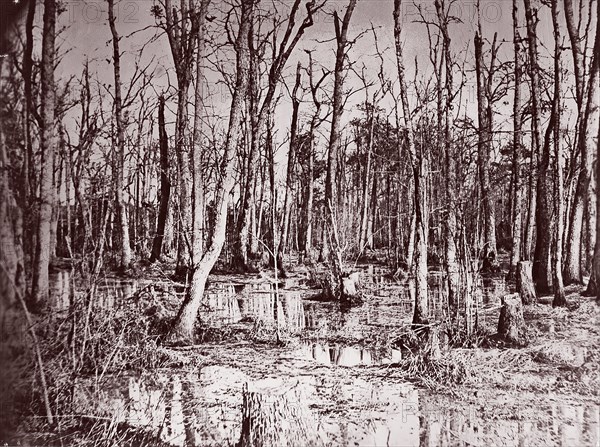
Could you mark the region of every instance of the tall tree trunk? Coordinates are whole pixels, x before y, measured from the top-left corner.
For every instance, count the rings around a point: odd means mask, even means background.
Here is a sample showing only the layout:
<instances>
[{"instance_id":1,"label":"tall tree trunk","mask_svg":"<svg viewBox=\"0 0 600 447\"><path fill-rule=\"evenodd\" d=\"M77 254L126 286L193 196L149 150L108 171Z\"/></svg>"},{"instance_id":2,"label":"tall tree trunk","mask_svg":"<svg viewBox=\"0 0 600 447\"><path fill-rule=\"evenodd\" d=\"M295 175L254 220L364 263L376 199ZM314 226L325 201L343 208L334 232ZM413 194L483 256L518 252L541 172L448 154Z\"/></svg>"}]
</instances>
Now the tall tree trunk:
<instances>
[{"instance_id":1,"label":"tall tree trunk","mask_svg":"<svg viewBox=\"0 0 600 447\"><path fill-rule=\"evenodd\" d=\"M297 95L301 84L301 65L299 61L297 67L295 84L292 93L292 120L290 134L290 141L287 164L286 183L282 226L280 232L280 241L279 246L282 253L285 251L288 243L288 238L291 206L293 198L294 170L296 163L298 148L298 126L300 99Z\"/></svg>"},{"instance_id":2,"label":"tall tree trunk","mask_svg":"<svg viewBox=\"0 0 600 447\"><path fill-rule=\"evenodd\" d=\"M361 212L360 231L359 244L358 248L360 253L368 243L368 232L369 202L369 187L371 184L371 176L372 154L373 145L374 115L374 104L370 106L368 103L368 95L366 92L366 105L368 116L368 128L366 146L367 146L366 151L367 160L363 183L362 208ZM372 237L370 243L372 247Z\"/></svg>"},{"instance_id":3,"label":"tall tree trunk","mask_svg":"<svg viewBox=\"0 0 600 447\"><path fill-rule=\"evenodd\" d=\"M314 189L313 185L314 179L314 149L315 127L313 123L311 122L309 137L308 161L307 178L308 176L305 210L305 231L303 251L309 263L312 259L313 217Z\"/></svg>"},{"instance_id":4,"label":"tall tree trunk","mask_svg":"<svg viewBox=\"0 0 600 447\"><path fill-rule=\"evenodd\" d=\"M551 138L553 128L555 124L556 116L553 111L551 115L545 137L541 156L538 168L538 175L536 189L537 201L536 216L536 241L534 254L533 277L538 293L548 293L552 291L552 273L551 252L554 230L553 211L553 200L551 196L553 181L550 166Z\"/></svg>"},{"instance_id":5,"label":"tall tree trunk","mask_svg":"<svg viewBox=\"0 0 600 447\"><path fill-rule=\"evenodd\" d=\"M373 175L373 179L371 183L370 204L369 206L370 214L367 224L366 244L369 249L374 249L375 247L374 237L377 215L377 207L378 185L378 177ZM373 171L376 172L376 168L377 167L373 166Z\"/></svg>"},{"instance_id":6,"label":"tall tree trunk","mask_svg":"<svg viewBox=\"0 0 600 447\"><path fill-rule=\"evenodd\" d=\"M221 165L221 174L216 187L214 228L209 237L207 247L194 270L190 288L175 320L170 334L172 339L188 341L193 340L193 335L198 312L204 293L208 276L220 254L226 237L226 231L229 196L235 182L235 156L241 125L242 114L248 86L248 72L249 58L248 37L250 24L253 20L254 0L242 0L239 31L235 42L236 58L236 80L233 95L224 153Z\"/></svg>"},{"instance_id":7,"label":"tall tree trunk","mask_svg":"<svg viewBox=\"0 0 600 447\"><path fill-rule=\"evenodd\" d=\"M532 121L532 133L533 149L538 160L537 167L536 200L535 220L536 232L536 245L534 255L533 277L539 294L549 292L551 277L550 252L551 241L550 222L551 218L548 192L548 181L549 145L544 144L544 149L542 154L541 129L541 98L536 25L537 12L533 8L530 0L524 0L527 28L529 59L529 70L531 85Z\"/></svg>"},{"instance_id":8,"label":"tall tree trunk","mask_svg":"<svg viewBox=\"0 0 600 447\"><path fill-rule=\"evenodd\" d=\"M553 133L553 138L555 157L555 191L554 195L556 202L556 224L555 228L552 271L553 275L553 285L554 293L553 306L564 306L567 304L565 296L562 274L562 252L564 221L564 181L563 176L564 160L561 139L561 100L561 38L558 11L558 4L559 0L553 0L551 5L554 33L554 42L555 46L554 57L554 90L553 111L555 118Z\"/></svg>"},{"instance_id":9,"label":"tall tree trunk","mask_svg":"<svg viewBox=\"0 0 600 447\"><path fill-rule=\"evenodd\" d=\"M190 154L186 140L188 116L187 108L189 84L189 79L181 79L178 83L178 103L175 138L175 151L177 156L178 174L178 190L179 206L176 214L179 225L179 230L177 236L177 258L175 276L183 277L188 274L191 267L191 258L193 242L193 218L191 194L192 184L192 179L190 169Z\"/></svg>"},{"instance_id":10,"label":"tall tree trunk","mask_svg":"<svg viewBox=\"0 0 600 447\"><path fill-rule=\"evenodd\" d=\"M596 241L593 262L592 277L600 278L600 237L596 237ZM596 194L597 194L596 201L597 210L596 211L598 216L600 217L600 188L597 187ZM597 33L594 57L596 60L600 50L598 43L600 40ZM596 279L595 288L597 302L600 301L600 288ZM600 218L598 218L596 222L596 234L600 236ZM600 180L600 163L596 163L596 175ZM597 160L600 160L600 146L596 146L597 148L596 152ZM600 140L600 126L599 127L597 136L599 142ZM600 17L600 3L598 3L599 6L598 17ZM590 284L592 284L592 280L590 277Z\"/></svg>"},{"instance_id":11,"label":"tall tree trunk","mask_svg":"<svg viewBox=\"0 0 600 447\"><path fill-rule=\"evenodd\" d=\"M55 84L54 80L56 23L56 0L44 0L44 7L42 53L42 72L41 76L42 118L41 150L42 156L40 183L40 195L35 258L32 284L31 303L32 308L38 308L48 299L48 270L50 258L50 237L52 213L55 201L55 191L53 183L54 157L56 144L55 119Z\"/></svg>"},{"instance_id":12,"label":"tall tree trunk","mask_svg":"<svg viewBox=\"0 0 600 447\"><path fill-rule=\"evenodd\" d=\"M256 173L258 167L260 135L259 130L259 112L258 57L254 41L254 28L251 24L249 46L250 50L249 73L249 97L247 105L247 109L250 138L248 157L244 167L246 177L241 195L239 212L237 218L237 227L234 233L234 240L232 248L232 266L242 272L249 270L248 262L249 254L253 251L248 248L251 226L251 210L254 200Z\"/></svg>"},{"instance_id":13,"label":"tall tree trunk","mask_svg":"<svg viewBox=\"0 0 600 447\"><path fill-rule=\"evenodd\" d=\"M600 141L600 91L600 20L597 20L596 27L596 32L592 62L590 70L590 76L586 109L586 132L580 136L585 139L587 150L595 154L598 161L598 141ZM600 301L600 237L597 237L593 259L593 268L587 288L586 295L596 295ZM597 2L597 13L596 17L600 17L600 2ZM597 160L596 165L596 176L600 171L600 164ZM597 231L597 235L600 235L598 228L600 218L596 220ZM600 188L596 187L597 198L600 193ZM596 200L596 206L600 208L600 200ZM597 216L600 216L597 209ZM596 151L592 150L596 146ZM594 143L594 137L597 139Z\"/></svg>"},{"instance_id":14,"label":"tall tree trunk","mask_svg":"<svg viewBox=\"0 0 600 447\"><path fill-rule=\"evenodd\" d=\"M193 150L193 193L192 197L193 217L193 224L192 239L193 243L192 258L192 265L199 261L204 249L205 227L205 184L203 160L204 156L202 130L203 132L202 118L204 103L204 71L203 62L205 55L205 46L206 16L210 0L202 0L200 6L198 13L198 24L196 70L195 100L194 117Z\"/></svg>"},{"instance_id":15,"label":"tall tree trunk","mask_svg":"<svg viewBox=\"0 0 600 447\"><path fill-rule=\"evenodd\" d=\"M457 179L457 164L452 149L453 143L452 139L451 116L453 89L453 82L452 63L450 49L451 41L449 33L449 13L443 1L435 1L436 12L442 36L442 59L439 66L437 94L438 106L438 131L442 136L442 142L444 161L444 176L445 196L447 211L444 224L445 252L445 268L447 276L448 298L449 307L456 311L459 298L459 285L460 277L457 250L458 228L456 211L457 203L456 197ZM442 68L445 68L445 78L443 88L441 78ZM445 105L443 101L445 89ZM446 67L441 67L443 62Z\"/></svg>"},{"instance_id":16,"label":"tall tree trunk","mask_svg":"<svg viewBox=\"0 0 600 447\"><path fill-rule=\"evenodd\" d=\"M593 164L595 153L594 149L595 128L598 122L599 112L597 99L599 94L598 63L594 64L596 52L595 48L587 86L587 97L584 96L585 105L582 100L579 116L578 149L581 155L580 167L574 199L571 209L569 231L567 237L567 246L564 270L564 284L583 283L583 278L582 266L584 257L582 250L585 245L583 236L584 220L586 204L589 206L592 201L590 196ZM568 23L573 20L572 15L572 6L569 14L569 0L565 0L565 12L567 16L567 28L575 26ZM571 40L573 55L575 59L575 52L580 53L578 38L576 44ZM592 218L593 213L588 213L587 225L589 229L593 225ZM577 60L576 63L584 64ZM571 28L569 34L571 38ZM581 69L576 67L576 71ZM583 83L583 78L579 81Z\"/></svg>"},{"instance_id":17,"label":"tall tree trunk","mask_svg":"<svg viewBox=\"0 0 600 447\"><path fill-rule=\"evenodd\" d=\"M163 240L169 212L169 202L171 185L169 174L169 156L168 139L165 126L165 118L164 114L165 108L165 100L162 94L159 98L158 123L159 131L160 171L160 195L159 212L157 222L157 229L153 241L152 250L150 258L150 263L160 259L162 250Z\"/></svg>"},{"instance_id":18,"label":"tall tree trunk","mask_svg":"<svg viewBox=\"0 0 600 447\"><path fill-rule=\"evenodd\" d=\"M17 294L23 295L25 282L24 262L21 241L22 229L16 227L22 224L22 220L15 217L18 213L14 192L11 187L9 176L9 162L3 125L0 125L0 298L0 315L6 315L5 311L17 301ZM0 62L0 71L1 73L2 62Z\"/></svg>"},{"instance_id":19,"label":"tall tree trunk","mask_svg":"<svg viewBox=\"0 0 600 447\"><path fill-rule=\"evenodd\" d=\"M428 208L427 201L428 166L426 153L423 145L418 152L415 145L413 125L408 100L408 91L405 73L401 37L402 31L401 0L394 0L394 12L393 10L396 58L400 87L400 95L403 112L403 122L406 134L406 143L410 157L414 180L415 232L415 253L414 262L415 284L415 302L413 318L413 324L428 324L428 289L427 276L428 272L427 263Z\"/></svg>"},{"instance_id":20,"label":"tall tree trunk","mask_svg":"<svg viewBox=\"0 0 600 447\"><path fill-rule=\"evenodd\" d=\"M109 23L112 37L113 51L114 83L115 88L114 103L115 120L116 128L116 145L115 164L113 167L113 175L115 184L115 208L117 220L117 230L119 234L120 246L120 262L119 269L122 270L128 269L132 261L132 257L129 234L129 224L127 208L127 204L124 197L125 157L125 124L123 121L123 110L121 88L119 35L116 29L116 19L114 11L114 0L108 0L108 9Z\"/></svg>"},{"instance_id":21,"label":"tall tree trunk","mask_svg":"<svg viewBox=\"0 0 600 447\"><path fill-rule=\"evenodd\" d=\"M33 81L33 48L34 44L33 29L37 1L31 0L29 3L25 26L25 46L23 54L23 72L25 103L25 152L23 158L23 163L21 173L21 181L20 197L22 205L23 215L23 219L27 226L31 225L32 215L32 204L30 198L33 193L34 196L37 189L35 183L35 170L33 140L33 121L35 113L34 98L32 87ZM33 255L33 238L27 238L22 242L25 244L24 249L29 256Z\"/></svg>"},{"instance_id":22,"label":"tall tree trunk","mask_svg":"<svg viewBox=\"0 0 600 447\"><path fill-rule=\"evenodd\" d=\"M518 4L519 0L513 0L513 8L512 12L513 24L514 71L513 121L513 152L512 165L513 187L513 207L512 240L509 273L509 278L516 273L518 263L521 259L523 196L520 164L522 160L520 156L522 141L521 90L521 37L519 31L519 19Z\"/></svg>"},{"instance_id":23,"label":"tall tree trunk","mask_svg":"<svg viewBox=\"0 0 600 447\"><path fill-rule=\"evenodd\" d=\"M309 57L308 70L311 94L315 108L315 110L310 122L307 161L307 189L304 210L304 221L303 226L305 230L303 246L301 249L304 253L308 262L312 262L313 217L314 189L313 183L314 179L315 168L314 164L316 131L321 122L320 116L320 112L322 104L318 96L318 88L325 78L326 74L316 83L314 79L312 55L310 51L306 51Z\"/></svg>"},{"instance_id":24,"label":"tall tree trunk","mask_svg":"<svg viewBox=\"0 0 600 447\"><path fill-rule=\"evenodd\" d=\"M578 107L578 110L583 110L584 92L584 71L584 59L581 44L581 39L578 33L574 17L573 4L573 0L564 0L565 16L573 60L576 94L576 99Z\"/></svg>"},{"instance_id":25,"label":"tall tree trunk","mask_svg":"<svg viewBox=\"0 0 600 447\"><path fill-rule=\"evenodd\" d=\"M476 62L478 108L478 164L484 215L484 244L482 256L484 270L492 270L497 268L495 217L495 205L493 195L491 190L490 165L492 134L492 115L488 95L488 83L490 82L485 73L483 54L483 37L481 33L481 23L476 33L474 42ZM492 59L491 64L493 69L495 56L493 44L492 51ZM490 70L490 76L494 70ZM497 37L494 36L494 43Z\"/></svg>"}]
</instances>

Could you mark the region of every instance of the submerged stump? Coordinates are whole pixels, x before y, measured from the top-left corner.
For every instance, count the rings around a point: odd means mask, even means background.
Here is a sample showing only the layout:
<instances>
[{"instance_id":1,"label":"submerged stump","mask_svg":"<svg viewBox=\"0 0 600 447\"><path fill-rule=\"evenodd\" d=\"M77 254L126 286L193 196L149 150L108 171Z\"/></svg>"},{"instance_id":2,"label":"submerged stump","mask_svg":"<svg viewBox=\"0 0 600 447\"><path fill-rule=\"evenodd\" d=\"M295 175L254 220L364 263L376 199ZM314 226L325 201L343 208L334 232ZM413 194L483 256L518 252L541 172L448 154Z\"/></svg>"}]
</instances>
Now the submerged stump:
<instances>
[{"instance_id":1,"label":"submerged stump","mask_svg":"<svg viewBox=\"0 0 600 447\"><path fill-rule=\"evenodd\" d=\"M339 300L346 303L351 303L360 302L360 272L354 272L350 273L346 272L342 273L340 277L337 277L334 273L330 272L322 279L322 298L330 300Z\"/></svg>"},{"instance_id":2,"label":"submerged stump","mask_svg":"<svg viewBox=\"0 0 600 447\"><path fill-rule=\"evenodd\" d=\"M537 297L532 276L532 261L520 261L517 265L516 289L521 297L522 303L526 305L533 304L537 301Z\"/></svg>"},{"instance_id":3,"label":"submerged stump","mask_svg":"<svg viewBox=\"0 0 600 447\"><path fill-rule=\"evenodd\" d=\"M280 447L309 446L318 446L323 445L318 435L316 423L305 399L298 381L287 383L278 379L265 379L245 385L243 393L242 428L241 435L237 447L276 446Z\"/></svg>"},{"instance_id":4,"label":"submerged stump","mask_svg":"<svg viewBox=\"0 0 600 447\"><path fill-rule=\"evenodd\" d=\"M508 343L521 344L523 340L524 328L523 305L519 293L503 296L501 300L502 306L498 326L498 336Z\"/></svg>"}]
</instances>

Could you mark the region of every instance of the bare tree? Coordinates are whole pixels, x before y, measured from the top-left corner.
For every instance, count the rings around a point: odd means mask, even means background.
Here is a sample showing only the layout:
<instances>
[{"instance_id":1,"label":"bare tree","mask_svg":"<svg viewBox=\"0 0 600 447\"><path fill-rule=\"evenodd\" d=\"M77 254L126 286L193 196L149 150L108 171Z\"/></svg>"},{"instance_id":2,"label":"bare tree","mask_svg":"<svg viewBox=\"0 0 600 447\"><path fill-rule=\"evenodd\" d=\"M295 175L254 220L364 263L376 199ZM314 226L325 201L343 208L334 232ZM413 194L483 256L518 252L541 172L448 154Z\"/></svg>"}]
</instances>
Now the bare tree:
<instances>
[{"instance_id":1,"label":"bare tree","mask_svg":"<svg viewBox=\"0 0 600 447\"><path fill-rule=\"evenodd\" d=\"M337 193L338 185L336 179L341 147L341 120L344 102L343 93L343 86L345 74L344 64L347 53L348 39L347 35L350 21L358 0L350 0L342 21L335 10L333 15L336 41L337 45L334 74L334 85L330 135L328 147L327 166L325 185L325 208L324 212L326 225L323 244L327 244L331 271L331 275L325 295L343 300L350 298L347 294L343 282L343 262L338 230L338 213L340 209L340 198Z\"/></svg>"},{"instance_id":2,"label":"bare tree","mask_svg":"<svg viewBox=\"0 0 600 447\"><path fill-rule=\"evenodd\" d=\"M427 260L428 210L428 198L426 190L428 179L428 160L422 145L420 151L416 150L413 124L408 99L408 90L405 72L401 38L402 34L402 23L401 10L402 0L394 0L394 29L396 57L400 87L400 95L403 112L403 122L406 134L406 142L410 156L413 174L414 184L415 230L415 258L414 262L415 282L415 305L413 317L413 324L428 324L428 290L427 277L428 273Z\"/></svg>"},{"instance_id":3,"label":"bare tree","mask_svg":"<svg viewBox=\"0 0 600 447\"><path fill-rule=\"evenodd\" d=\"M153 240L150 262L152 262L160 259L169 210L169 203L171 187L171 183L169 173L169 154L168 139L165 122L165 98L161 95L159 98L158 119L159 139L159 145L160 199L156 233Z\"/></svg>"},{"instance_id":4,"label":"bare tree","mask_svg":"<svg viewBox=\"0 0 600 447\"><path fill-rule=\"evenodd\" d=\"M253 16L255 4L254 0L242 0L238 34L235 42L236 60L236 79L229 119L229 123L218 183L216 187L215 208L216 213L214 227L208 239L207 247L194 269L190 288L174 322L171 332L171 338L175 340L181 339L189 341L193 339L193 334L198 311L203 297L207 278L218 258L225 242L229 196L235 181L234 171L236 162L235 153L240 133L242 114L248 87L249 58L248 35Z\"/></svg>"},{"instance_id":5,"label":"bare tree","mask_svg":"<svg viewBox=\"0 0 600 447\"><path fill-rule=\"evenodd\" d=\"M120 56L119 41L120 39L116 27L116 20L114 10L114 0L108 0L108 9L109 23L112 37L113 53L114 81L114 87L115 91L114 98L115 127L116 135L115 162L113 166L113 175L115 183L115 210L117 222L117 232L119 233L120 245L120 270L128 269L132 261L132 257L129 233L129 222L126 202L124 196L125 154L125 124L123 120L123 107L121 89Z\"/></svg>"},{"instance_id":6,"label":"bare tree","mask_svg":"<svg viewBox=\"0 0 600 447\"><path fill-rule=\"evenodd\" d=\"M481 22L480 20L474 41L476 65L478 109L478 119L479 123L478 136L478 162L482 199L484 211L484 244L482 256L485 270L493 270L498 268L496 242L496 234L495 201L491 189L490 166L491 151L493 134L493 117L492 104L490 100L490 93L497 51L496 42L498 37L495 32L491 50L490 67L486 74L486 70L484 66L483 41Z\"/></svg>"},{"instance_id":7,"label":"bare tree","mask_svg":"<svg viewBox=\"0 0 600 447\"><path fill-rule=\"evenodd\" d=\"M281 254L286 249L288 242L293 189L296 162L297 158L299 134L298 125L299 118L300 98L297 93L301 86L301 73L302 67L299 61L296 70L295 84L291 94L292 100L292 119L290 133L289 149L287 159L287 168L286 175L284 204L282 224L280 232L280 241L279 245ZM277 262L281 265L281 260Z\"/></svg>"},{"instance_id":8,"label":"bare tree","mask_svg":"<svg viewBox=\"0 0 600 447\"><path fill-rule=\"evenodd\" d=\"M51 226L52 214L55 201L55 191L53 179L54 165L54 157L56 145L55 116L55 84L54 75L56 50L55 46L56 30L56 0L44 0L44 7L42 53L42 66L41 85L42 105L41 112L42 124L40 145L42 156L40 179L40 196L35 257L30 305L34 308L41 306L48 297L48 271L50 259Z\"/></svg>"},{"instance_id":9,"label":"bare tree","mask_svg":"<svg viewBox=\"0 0 600 447\"><path fill-rule=\"evenodd\" d=\"M589 82L586 110L586 129L584 134L580 138L585 138L587 147L591 149L595 145L597 149L600 133L600 31L600 20L596 20L596 32L592 62L590 69ZM593 268L586 292L589 295L595 295L600 298L600 238L597 236L593 259ZM597 2L597 17L600 17L600 2ZM600 163L596 162L596 166L597 172L600 172ZM597 219L596 226L599 227L600 219ZM596 195L600 194L600 188L597 188ZM597 201L597 207L600 206L600 201ZM596 143L593 142L596 137ZM595 154L598 155L598 149ZM600 235L599 231L596 235Z\"/></svg>"},{"instance_id":10,"label":"bare tree","mask_svg":"<svg viewBox=\"0 0 600 447\"><path fill-rule=\"evenodd\" d=\"M537 10L532 7L531 0L524 0L527 29L527 34L529 57L529 70L531 86L532 140L533 150L537 159L537 173L535 219L536 238L533 271L533 276L538 292L550 292L551 275L550 253L552 236L551 227L551 206L549 194L549 182L548 169L550 161L550 146L547 139L542 145L541 126L541 108L540 69L538 58L538 40L536 28L537 24ZM528 222L531 229L532 222Z\"/></svg>"},{"instance_id":11,"label":"bare tree","mask_svg":"<svg viewBox=\"0 0 600 447\"><path fill-rule=\"evenodd\" d=\"M512 239L509 273L509 278L516 273L517 265L521 259L522 229L523 217L522 219L523 196L521 174L522 129L521 78L522 73L521 58L521 37L519 31L519 11L518 6L519 0L513 0L512 16L513 22L513 40L514 62L513 70L514 74L513 113L512 171L513 181L513 196L512 200L513 206Z\"/></svg>"},{"instance_id":12,"label":"bare tree","mask_svg":"<svg viewBox=\"0 0 600 447\"><path fill-rule=\"evenodd\" d=\"M565 296L562 274L562 253L564 226L564 210L565 206L564 195L564 158L562 146L561 125L561 87L562 79L561 72L562 68L561 61L561 37L559 21L559 8L558 4L559 0L552 0L551 6L554 35L554 91L553 106L554 122L553 137L555 161L555 175L554 196L556 203L556 220L553 250L553 263L552 267L554 296L553 306L564 306L567 304Z\"/></svg>"},{"instance_id":13,"label":"bare tree","mask_svg":"<svg viewBox=\"0 0 600 447\"><path fill-rule=\"evenodd\" d=\"M205 203L204 199L205 193L205 178L203 162L204 156L204 152L202 130L203 109L205 97L204 84L204 70L203 66L205 54L206 39L205 35L206 31L206 14L211 0L202 0L199 9L197 44L194 120L193 147L193 183L192 206L194 211L193 216L193 229L192 236L193 242L192 261L192 265L200 259L204 248L205 230Z\"/></svg>"},{"instance_id":14,"label":"bare tree","mask_svg":"<svg viewBox=\"0 0 600 447\"><path fill-rule=\"evenodd\" d=\"M174 149L177 159L178 189L179 205L176 216L180 225L177 237L177 256L176 275L181 276L187 274L191 264L193 219L191 195L192 181L190 170L189 146L186 141L186 130L188 119L188 93L192 79L192 75L199 23L198 14L191 5L181 0L179 8L174 7L171 0L165 0L165 22L164 27L169 41L177 79L177 106Z\"/></svg>"},{"instance_id":15,"label":"bare tree","mask_svg":"<svg viewBox=\"0 0 600 447\"><path fill-rule=\"evenodd\" d=\"M598 81L593 82L595 66L593 58L589 71L589 79L586 86L584 72L585 74L584 50L581 46L581 39L575 27L572 0L564 0L566 20L573 58L577 105L578 109L578 126L576 138L577 149L580 155L579 172L569 218L564 270L564 284L583 283L583 273L584 255L581 250L585 245L583 234L584 222L590 229L594 225L592 217L596 214L588 208L587 223L584 219L586 206L592 206L593 200L593 190L592 186L593 178L594 142L595 134L594 123L598 123L598 116L600 112L597 107L590 103L590 98L598 95Z\"/></svg>"},{"instance_id":16,"label":"bare tree","mask_svg":"<svg viewBox=\"0 0 600 447\"><path fill-rule=\"evenodd\" d=\"M318 92L321 85L330 73L329 71L323 70L323 73L319 80L315 81L312 53L306 50L309 58L308 71L310 87L313 104L315 109L310 121L308 134L307 163L307 180L306 195L304 203L303 224L302 223L303 235L300 249L304 254L308 262L312 261L313 218L314 188L314 174L315 142L317 129L323 122L325 118L320 116L322 107L322 103L319 97Z\"/></svg>"},{"instance_id":17,"label":"bare tree","mask_svg":"<svg viewBox=\"0 0 600 447\"><path fill-rule=\"evenodd\" d=\"M282 73L292 52L307 29L314 24L314 16L322 7L324 3L316 3L311 1L306 3L306 16L296 30L296 20L302 0L294 0L287 18L285 30L281 41L277 44L277 25L272 32L272 46L273 54L269 68L266 92L261 104L254 104L254 112L250 118L252 123L252 137L245 168L246 176L238 218L233 249L233 266L243 271L248 269L247 263L249 250L248 237L251 221L250 209L253 200L255 177L257 168L258 150L258 139L267 121L268 112L272 109L276 91ZM254 44L254 38L251 42L251 60L258 60L258 49ZM251 87L251 100L258 101L257 87ZM252 82L257 83L258 72L251 70Z\"/></svg>"}]
</instances>

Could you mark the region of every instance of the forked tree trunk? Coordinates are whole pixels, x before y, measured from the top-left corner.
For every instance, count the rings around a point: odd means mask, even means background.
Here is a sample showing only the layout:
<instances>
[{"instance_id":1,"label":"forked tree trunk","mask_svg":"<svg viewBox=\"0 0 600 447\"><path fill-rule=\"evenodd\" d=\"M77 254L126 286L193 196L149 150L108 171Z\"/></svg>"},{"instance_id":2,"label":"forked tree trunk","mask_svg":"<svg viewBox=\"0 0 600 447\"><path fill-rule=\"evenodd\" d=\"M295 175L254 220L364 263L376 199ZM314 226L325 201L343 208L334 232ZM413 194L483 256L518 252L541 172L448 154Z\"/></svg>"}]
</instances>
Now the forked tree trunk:
<instances>
[{"instance_id":1,"label":"forked tree trunk","mask_svg":"<svg viewBox=\"0 0 600 447\"><path fill-rule=\"evenodd\" d=\"M177 241L177 261L175 273L178 277L186 275L191 267L191 263L193 220L192 203L191 199L192 179L190 168L189 146L186 141L188 114L188 92L192 76L192 71L198 31L199 21L197 12L191 9L185 1L180 2L180 8L174 8L171 0L165 0L165 17L166 25L165 30L168 38L177 79L177 109L175 129L175 150L177 161L179 206L175 215L178 223Z\"/></svg>"},{"instance_id":2,"label":"forked tree trunk","mask_svg":"<svg viewBox=\"0 0 600 447\"><path fill-rule=\"evenodd\" d=\"M226 231L229 196L235 182L235 154L240 132L242 115L248 84L248 62L249 58L248 37L249 26L252 21L255 1L251 0L242 0L239 30L235 45L236 53L236 80L230 113L229 124L221 167L221 173L216 187L214 228L210 235L206 250L194 268L190 288L175 320L170 335L171 340L188 342L192 340L198 312L203 296L208 276L220 254L226 237Z\"/></svg>"},{"instance_id":3,"label":"forked tree trunk","mask_svg":"<svg viewBox=\"0 0 600 447\"><path fill-rule=\"evenodd\" d=\"M40 180L40 194L35 257L30 305L34 308L41 306L48 299L48 270L50 258L50 237L52 214L55 201L55 191L53 181L54 157L56 144L55 119L55 84L54 80L56 19L56 0L44 0L42 55L41 92L42 106L41 111L42 119L41 140L40 144L42 157Z\"/></svg>"},{"instance_id":4,"label":"forked tree trunk","mask_svg":"<svg viewBox=\"0 0 600 447\"><path fill-rule=\"evenodd\" d=\"M315 166L314 168L315 146L316 131L321 122L320 113L322 104L318 96L318 89L320 84L324 81L327 74L325 73L318 82L315 83L313 69L312 55L310 51L306 51L309 57L308 70L311 94L315 108L315 110L310 122L308 147L307 174L307 189L304 210L304 241L302 249L308 262L312 262L313 217L314 187L313 183Z\"/></svg>"},{"instance_id":5,"label":"forked tree trunk","mask_svg":"<svg viewBox=\"0 0 600 447\"><path fill-rule=\"evenodd\" d=\"M347 48L347 34L350 22L357 0L350 0L346 9L343 20L340 20L336 12L334 12L334 21L337 47L334 74L334 85L330 135L327 160L327 170L325 184L325 202L324 206L325 226L323 246L328 248L328 258L330 271L328 288L326 287L325 294L337 299L344 300L350 297L345 297L343 293L343 267L342 254L338 230L339 208L340 198L338 194L339 183L337 181L341 147L341 119L343 111L344 100L343 96L344 64Z\"/></svg>"},{"instance_id":6,"label":"forked tree trunk","mask_svg":"<svg viewBox=\"0 0 600 447\"><path fill-rule=\"evenodd\" d=\"M246 188L243 192L238 218L238 224L234 235L233 254L235 267L241 270L247 270L248 246L247 242L250 225L250 209L254 194L253 188L258 154L258 138L267 123L267 118L274 105L275 94L283 70L292 52L305 31L315 23L313 15L319 11L323 4L317 5L311 2L306 4L306 16L300 25L296 28L296 19L301 4L300 0L294 0L291 6L282 40L278 44L275 32L273 40L273 54L272 63L269 68L267 88L262 105L253 107L255 111L250 115L253 122L253 134L252 145L248 156ZM260 84L258 77L258 70L261 59L258 49L251 45L250 50L251 64L255 60L256 70L251 70L253 88L250 95L251 100L258 100L258 91Z\"/></svg>"}]
</instances>

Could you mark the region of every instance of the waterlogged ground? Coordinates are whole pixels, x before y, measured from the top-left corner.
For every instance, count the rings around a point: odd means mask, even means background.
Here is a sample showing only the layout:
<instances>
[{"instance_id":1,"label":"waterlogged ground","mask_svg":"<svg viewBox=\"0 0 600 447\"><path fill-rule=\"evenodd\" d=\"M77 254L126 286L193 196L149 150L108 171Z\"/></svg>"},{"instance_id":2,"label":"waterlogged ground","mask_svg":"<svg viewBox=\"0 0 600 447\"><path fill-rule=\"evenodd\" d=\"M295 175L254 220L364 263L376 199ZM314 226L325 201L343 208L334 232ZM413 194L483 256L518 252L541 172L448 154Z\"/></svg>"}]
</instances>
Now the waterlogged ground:
<instances>
[{"instance_id":1,"label":"waterlogged ground","mask_svg":"<svg viewBox=\"0 0 600 447\"><path fill-rule=\"evenodd\" d=\"M138 371L124 370L101 378L79 377L75 380L73 397L75 413L88 415L91 420L108 420L115 426L138 428L149 435L147 446L159 439L167 445L229 446L238 443L242 430L243 390L252 384L268 382L274 389L295 389L287 398L289 406L301 408L309 430L317 434L316 445L339 446L472 446L598 446L600 441L600 344L599 307L591 300L571 293L568 299L579 307L555 310L543 302L525 310L530 344L520 349L483 348L454 350L446 355L468 367L464 382L458 386L441 383L428 387L418 381L409 381L397 365L405 355L392 342L405 331L411 315L411 287L387 278L381 268L365 267L363 286L367 292L363 305L346 310L315 299L316 291L302 272L276 284L269 277L213 276L201 314L200 344L189 347L156 347L162 367ZM181 298L181 287L164 280L105 280L97 290L98 308L118 308L149 297L171 312ZM500 297L510 291L502 279L483 281L479 291L478 324L492 332L498 318ZM67 272L55 276L56 307L66 309L77 293ZM432 273L430 304L434 312L441 312L441 277Z\"/></svg>"}]
</instances>

